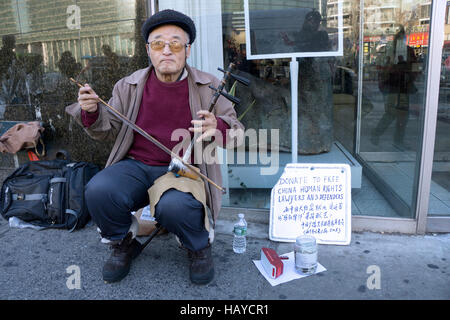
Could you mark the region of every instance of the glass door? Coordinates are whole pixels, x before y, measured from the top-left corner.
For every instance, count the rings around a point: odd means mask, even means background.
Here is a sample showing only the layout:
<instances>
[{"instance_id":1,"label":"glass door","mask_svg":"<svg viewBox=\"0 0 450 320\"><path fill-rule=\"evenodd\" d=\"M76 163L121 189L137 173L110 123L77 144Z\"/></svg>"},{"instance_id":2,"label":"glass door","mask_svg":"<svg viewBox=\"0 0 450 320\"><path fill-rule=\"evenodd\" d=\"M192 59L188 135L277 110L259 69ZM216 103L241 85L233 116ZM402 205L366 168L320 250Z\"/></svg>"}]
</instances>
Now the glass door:
<instances>
[{"instance_id":1,"label":"glass door","mask_svg":"<svg viewBox=\"0 0 450 320\"><path fill-rule=\"evenodd\" d=\"M365 0L363 10L363 38L361 51L363 72L361 81L360 104L369 105L369 111L360 115L359 132L356 151L358 158L364 166L364 172L388 201L394 209L390 213L390 217L415 218L417 175L420 162L423 116L425 108L426 82L426 64L427 60L431 2L416 0ZM385 215L380 209L379 215Z\"/></svg>"}]
</instances>

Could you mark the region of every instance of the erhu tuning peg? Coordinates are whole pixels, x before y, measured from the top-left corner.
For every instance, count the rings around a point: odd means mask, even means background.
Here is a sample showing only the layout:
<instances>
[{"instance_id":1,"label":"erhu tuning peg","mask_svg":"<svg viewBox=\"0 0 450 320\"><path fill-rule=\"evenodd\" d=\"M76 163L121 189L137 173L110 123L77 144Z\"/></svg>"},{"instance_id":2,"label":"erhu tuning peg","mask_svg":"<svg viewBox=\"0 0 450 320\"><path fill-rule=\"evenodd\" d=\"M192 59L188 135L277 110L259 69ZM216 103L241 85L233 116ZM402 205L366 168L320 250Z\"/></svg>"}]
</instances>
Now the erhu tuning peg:
<instances>
[{"instance_id":1,"label":"erhu tuning peg","mask_svg":"<svg viewBox=\"0 0 450 320\"><path fill-rule=\"evenodd\" d=\"M230 72L230 76L237 81L246 86L249 86L251 81L241 76L239 76L235 74ZM224 73L227 72L221 68L218 68L218 70Z\"/></svg>"},{"instance_id":2,"label":"erhu tuning peg","mask_svg":"<svg viewBox=\"0 0 450 320\"><path fill-rule=\"evenodd\" d=\"M220 94L235 104L240 104L240 99L236 97L222 91L220 91L219 94ZM215 91L216 91L216 95L218 90L211 85L210 84L209 88Z\"/></svg>"},{"instance_id":3,"label":"erhu tuning peg","mask_svg":"<svg viewBox=\"0 0 450 320\"><path fill-rule=\"evenodd\" d=\"M221 96L222 95L229 100L235 104L240 104L240 99L229 94L224 92L220 92Z\"/></svg>"},{"instance_id":4,"label":"erhu tuning peg","mask_svg":"<svg viewBox=\"0 0 450 320\"><path fill-rule=\"evenodd\" d=\"M246 86L249 86L250 84L250 80L249 80L245 78L232 73L229 75L240 83Z\"/></svg>"},{"instance_id":5,"label":"erhu tuning peg","mask_svg":"<svg viewBox=\"0 0 450 320\"><path fill-rule=\"evenodd\" d=\"M218 66L218 70L224 73L225 73L227 72L223 69L219 67Z\"/></svg>"}]
</instances>

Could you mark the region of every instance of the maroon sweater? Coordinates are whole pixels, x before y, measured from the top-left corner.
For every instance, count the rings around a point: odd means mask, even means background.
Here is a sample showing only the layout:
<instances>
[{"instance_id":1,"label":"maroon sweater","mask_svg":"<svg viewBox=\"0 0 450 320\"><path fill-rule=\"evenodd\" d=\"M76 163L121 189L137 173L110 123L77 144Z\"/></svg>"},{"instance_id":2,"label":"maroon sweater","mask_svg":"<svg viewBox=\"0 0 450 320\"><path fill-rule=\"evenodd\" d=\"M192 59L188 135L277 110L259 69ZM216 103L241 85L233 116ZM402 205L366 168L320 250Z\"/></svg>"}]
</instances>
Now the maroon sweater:
<instances>
[{"instance_id":1,"label":"maroon sweater","mask_svg":"<svg viewBox=\"0 0 450 320\"><path fill-rule=\"evenodd\" d=\"M191 123L192 118L189 103L189 98L188 79L186 78L178 82L168 83L161 82L153 71L147 79L142 98L141 104L136 121L136 125L140 127L155 138L164 145L171 150L182 141L182 137L177 141L171 141L171 136L173 131L180 128L187 129L194 126ZM134 141L127 155L148 165L161 166L167 166L171 160L171 156L149 141L138 133L134 131ZM91 126L98 118L98 111L94 113L88 113L82 110L82 122L85 127ZM222 137L226 137L225 133L229 126L221 119L217 117L217 129L221 131Z\"/></svg>"}]
</instances>

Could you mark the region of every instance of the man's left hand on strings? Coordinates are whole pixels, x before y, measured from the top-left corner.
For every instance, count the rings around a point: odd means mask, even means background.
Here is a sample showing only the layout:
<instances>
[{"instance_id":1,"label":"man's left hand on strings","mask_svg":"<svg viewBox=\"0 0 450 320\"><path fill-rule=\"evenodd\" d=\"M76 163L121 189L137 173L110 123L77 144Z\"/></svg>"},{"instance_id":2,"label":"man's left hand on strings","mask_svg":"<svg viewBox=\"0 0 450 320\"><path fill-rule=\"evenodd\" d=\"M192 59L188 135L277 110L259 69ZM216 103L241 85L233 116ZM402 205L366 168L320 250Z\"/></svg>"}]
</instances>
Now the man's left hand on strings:
<instances>
[{"instance_id":1,"label":"man's left hand on strings","mask_svg":"<svg viewBox=\"0 0 450 320\"><path fill-rule=\"evenodd\" d=\"M194 127L189 128L190 131L196 133L202 133L202 135L197 138L195 142L199 142L214 135L217 127L217 120L213 113L206 110L201 110L196 113L203 120L192 120L191 122Z\"/></svg>"}]
</instances>

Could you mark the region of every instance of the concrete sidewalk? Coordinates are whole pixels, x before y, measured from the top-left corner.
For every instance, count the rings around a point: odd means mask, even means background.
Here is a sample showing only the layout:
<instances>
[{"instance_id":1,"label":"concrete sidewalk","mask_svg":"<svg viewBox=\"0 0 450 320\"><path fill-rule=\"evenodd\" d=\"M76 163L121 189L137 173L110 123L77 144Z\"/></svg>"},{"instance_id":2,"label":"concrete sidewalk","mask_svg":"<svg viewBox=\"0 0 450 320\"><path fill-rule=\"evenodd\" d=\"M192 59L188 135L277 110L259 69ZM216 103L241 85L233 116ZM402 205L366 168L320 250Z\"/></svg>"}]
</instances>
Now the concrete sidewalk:
<instances>
[{"instance_id":1,"label":"concrete sidewalk","mask_svg":"<svg viewBox=\"0 0 450 320\"><path fill-rule=\"evenodd\" d=\"M261 247L271 247L281 254L293 251L293 244L268 241L268 214L246 215L249 226L248 244L246 253L239 255L232 252L232 227L236 216L224 213L218 222L213 251L216 273L215 279L207 286L197 286L190 283L186 252L179 248L174 236L170 234L158 236L133 263L130 274L119 283L104 284L101 273L103 263L109 255L108 246L100 242L100 238L93 224L73 233L62 230L46 230L40 231L10 228L3 218L0 223L0 299L131 299L158 300L162 299L229 300L370 299L450 299L450 234L443 234L418 236L365 233L353 233L351 244L347 246L319 245L319 261L328 271L272 287L256 268L252 260L259 260ZM367 282L371 274L369 266L379 267L380 283L379 289L368 289ZM74 273L79 268L80 273L80 289L69 289Z\"/></svg>"}]
</instances>

